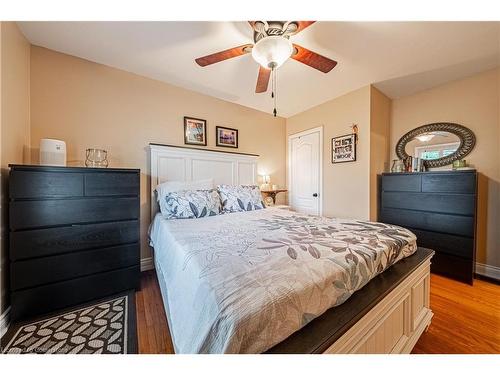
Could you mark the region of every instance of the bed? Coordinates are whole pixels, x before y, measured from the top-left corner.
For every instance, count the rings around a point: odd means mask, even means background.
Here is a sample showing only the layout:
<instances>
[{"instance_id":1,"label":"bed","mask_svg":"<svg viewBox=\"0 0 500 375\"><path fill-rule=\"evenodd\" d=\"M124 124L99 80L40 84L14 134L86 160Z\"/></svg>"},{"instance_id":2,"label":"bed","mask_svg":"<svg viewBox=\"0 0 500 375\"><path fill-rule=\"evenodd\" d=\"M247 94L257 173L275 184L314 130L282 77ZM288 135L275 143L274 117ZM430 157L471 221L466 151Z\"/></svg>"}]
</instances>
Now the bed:
<instances>
[{"instance_id":1,"label":"bed","mask_svg":"<svg viewBox=\"0 0 500 375\"><path fill-rule=\"evenodd\" d=\"M337 352L409 352L433 316L428 304L430 252L417 254L416 237L408 230L392 225L356 220L346 220L307 216L278 208L232 213L197 219L167 220L153 206L150 238L154 251L154 261L174 347L176 353L251 353L274 352ZM166 146L151 145L151 187L168 179L194 180L211 176L219 183L240 184L256 184L257 157L253 155L211 152ZM321 339L321 345L311 345L312 350L302 347L301 332L309 333L309 341L322 335L309 330L334 310L332 322L341 315L334 313L337 306L345 307L358 291L371 289L376 291L347 310L352 317L329 328L329 337ZM377 280L389 278L388 272L398 271L395 280L377 288ZM420 260L412 265L407 259Z\"/></svg>"}]
</instances>

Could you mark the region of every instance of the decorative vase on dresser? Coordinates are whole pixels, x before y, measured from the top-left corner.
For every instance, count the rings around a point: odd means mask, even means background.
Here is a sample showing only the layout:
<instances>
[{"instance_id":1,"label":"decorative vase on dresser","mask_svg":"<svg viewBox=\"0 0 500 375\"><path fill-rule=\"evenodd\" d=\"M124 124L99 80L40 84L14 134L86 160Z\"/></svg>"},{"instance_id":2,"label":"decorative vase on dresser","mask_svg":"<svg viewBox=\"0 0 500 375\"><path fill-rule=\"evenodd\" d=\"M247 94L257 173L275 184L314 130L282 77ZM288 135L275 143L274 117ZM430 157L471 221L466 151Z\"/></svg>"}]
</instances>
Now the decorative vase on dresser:
<instances>
[{"instance_id":1,"label":"decorative vase on dresser","mask_svg":"<svg viewBox=\"0 0 500 375\"><path fill-rule=\"evenodd\" d=\"M10 165L9 191L10 263L11 317L13 321L80 304L124 291L138 288L140 280L140 255L139 234L140 186L138 169L115 169Z\"/></svg>"},{"instance_id":2,"label":"decorative vase on dresser","mask_svg":"<svg viewBox=\"0 0 500 375\"><path fill-rule=\"evenodd\" d=\"M413 173L386 173L381 176L379 215L378 221L386 223L395 224L407 228L416 234L418 246L430 248L436 251L432 261L431 271L472 284L474 272L475 252L477 189L477 174L475 170L466 171L444 171Z\"/></svg>"}]
</instances>

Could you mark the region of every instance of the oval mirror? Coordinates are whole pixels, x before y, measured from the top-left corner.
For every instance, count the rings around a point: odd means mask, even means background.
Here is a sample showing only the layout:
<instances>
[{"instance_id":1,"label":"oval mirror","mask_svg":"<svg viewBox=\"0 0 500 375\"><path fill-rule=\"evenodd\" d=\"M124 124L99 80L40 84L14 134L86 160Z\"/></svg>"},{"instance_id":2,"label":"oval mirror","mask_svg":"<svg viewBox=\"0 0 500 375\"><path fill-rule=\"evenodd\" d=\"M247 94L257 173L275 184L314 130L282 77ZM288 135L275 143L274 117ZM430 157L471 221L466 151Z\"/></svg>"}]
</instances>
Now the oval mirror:
<instances>
[{"instance_id":1,"label":"oval mirror","mask_svg":"<svg viewBox=\"0 0 500 375\"><path fill-rule=\"evenodd\" d=\"M426 168L432 168L445 166L453 163L453 161L462 159L471 152L475 144L475 136L469 129L461 125L452 123L434 123L421 126L405 134L398 142L396 146L396 153L399 158L403 160L410 156L423 159Z\"/></svg>"}]
</instances>

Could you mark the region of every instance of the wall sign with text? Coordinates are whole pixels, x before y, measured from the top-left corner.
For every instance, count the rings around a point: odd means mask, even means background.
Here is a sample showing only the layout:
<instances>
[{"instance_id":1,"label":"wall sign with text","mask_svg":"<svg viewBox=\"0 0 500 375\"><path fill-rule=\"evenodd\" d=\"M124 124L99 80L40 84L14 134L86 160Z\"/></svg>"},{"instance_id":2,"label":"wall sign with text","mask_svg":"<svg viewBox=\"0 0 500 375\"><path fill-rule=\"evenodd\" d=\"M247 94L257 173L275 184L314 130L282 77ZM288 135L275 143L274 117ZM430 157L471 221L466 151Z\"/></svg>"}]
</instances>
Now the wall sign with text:
<instances>
[{"instance_id":1,"label":"wall sign with text","mask_svg":"<svg viewBox=\"0 0 500 375\"><path fill-rule=\"evenodd\" d=\"M349 134L341 136L332 138L332 163L336 163L351 162L356 160L356 134Z\"/></svg>"}]
</instances>

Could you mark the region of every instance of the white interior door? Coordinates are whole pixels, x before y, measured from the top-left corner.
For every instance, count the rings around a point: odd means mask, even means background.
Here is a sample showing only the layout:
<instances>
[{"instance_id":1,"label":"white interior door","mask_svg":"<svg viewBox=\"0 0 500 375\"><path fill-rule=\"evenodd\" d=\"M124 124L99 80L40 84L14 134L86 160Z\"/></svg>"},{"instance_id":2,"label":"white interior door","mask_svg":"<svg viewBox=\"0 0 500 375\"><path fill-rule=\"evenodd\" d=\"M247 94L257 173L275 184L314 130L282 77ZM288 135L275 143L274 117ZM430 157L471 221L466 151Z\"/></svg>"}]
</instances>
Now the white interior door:
<instances>
[{"instance_id":1,"label":"white interior door","mask_svg":"<svg viewBox=\"0 0 500 375\"><path fill-rule=\"evenodd\" d=\"M316 128L308 131L289 136L289 176L290 204L295 211L313 215L322 215L322 203L321 191L322 183L321 179L322 157L322 128Z\"/></svg>"}]
</instances>

